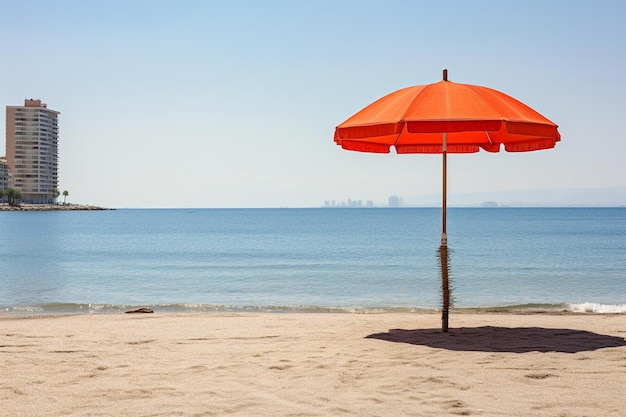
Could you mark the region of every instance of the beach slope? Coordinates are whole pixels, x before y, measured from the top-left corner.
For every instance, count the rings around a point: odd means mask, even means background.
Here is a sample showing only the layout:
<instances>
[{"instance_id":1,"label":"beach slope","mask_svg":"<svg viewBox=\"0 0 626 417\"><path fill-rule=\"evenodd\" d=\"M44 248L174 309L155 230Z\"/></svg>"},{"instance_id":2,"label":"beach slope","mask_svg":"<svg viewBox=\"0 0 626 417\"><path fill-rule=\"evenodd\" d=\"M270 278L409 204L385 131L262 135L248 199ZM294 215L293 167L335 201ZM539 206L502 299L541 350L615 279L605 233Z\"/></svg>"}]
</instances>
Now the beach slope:
<instances>
[{"instance_id":1,"label":"beach slope","mask_svg":"<svg viewBox=\"0 0 626 417\"><path fill-rule=\"evenodd\" d=\"M551 314L453 314L450 333L440 334L438 314L242 314L177 315L157 314L113 314L23 317L0 317L0 414L8 416L275 416L442 416L451 415L510 416L621 416L626 412L626 315Z\"/></svg>"}]
</instances>

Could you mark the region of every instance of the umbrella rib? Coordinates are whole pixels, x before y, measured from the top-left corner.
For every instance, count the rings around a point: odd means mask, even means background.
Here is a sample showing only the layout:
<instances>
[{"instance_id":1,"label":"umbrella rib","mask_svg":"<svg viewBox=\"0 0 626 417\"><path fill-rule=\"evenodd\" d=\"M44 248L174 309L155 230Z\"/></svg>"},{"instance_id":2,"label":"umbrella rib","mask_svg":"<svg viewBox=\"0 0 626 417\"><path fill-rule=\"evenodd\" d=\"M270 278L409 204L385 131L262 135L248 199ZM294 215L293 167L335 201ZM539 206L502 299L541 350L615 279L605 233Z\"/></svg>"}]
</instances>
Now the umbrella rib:
<instances>
[{"instance_id":1,"label":"umbrella rib","mask_svg":"<svg viewBox=\"0 0 626 417\"><path fill-rule=\"evenodd\" d=\"M522 102L515 98L507 95L499 91L484 87L477 86L470 84L464 84L479 97L484 98L489 94L493 97L497 97L500 95L504 95L507 100L512 100L527 108L528 111L543 118L537 111L529 107ZM503 122L516 121L520 120L521 121L527 119L517 108L513 106L507 101L501 101L501 103L506 105L508 110L512 111L515 115L510 114L507 118L502 116L498 119ZM487 100L483 101L495 112L500 112Z\"/></svg>"},{"instance_id":2,"label":"umbrella rib","mask_svg":"<svg viewBox=\"0 0 626 417\"><path fill-rule=\"evenodd\" d=\"M396 138L393 145L392 145L396 151L397 154L397 146L400 139L406 128L407 123L405 122L407 121L403 120L400 122L402 123L402 127L401 130L396 137Z\"/></svg>"}]
</instances>

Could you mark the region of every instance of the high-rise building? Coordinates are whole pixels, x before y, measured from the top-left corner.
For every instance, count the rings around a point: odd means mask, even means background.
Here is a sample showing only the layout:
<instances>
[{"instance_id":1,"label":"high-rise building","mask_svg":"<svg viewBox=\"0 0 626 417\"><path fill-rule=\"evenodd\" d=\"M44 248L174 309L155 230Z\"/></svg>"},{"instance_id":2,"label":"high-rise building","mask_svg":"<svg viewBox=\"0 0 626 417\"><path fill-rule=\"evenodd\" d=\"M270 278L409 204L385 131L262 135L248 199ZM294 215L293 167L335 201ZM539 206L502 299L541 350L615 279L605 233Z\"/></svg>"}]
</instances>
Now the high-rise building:
<instances>
[{"instance_id":1,"label":"high-rise building","mask_svg":"<svg viewBox=\"0 0 626 417\"><path fill-rule=\"evenodd\" d=\"M8 188L9 188L9 174L7 161L5 157L0 157L0 191L4 190Z\"/></svg>"},{"instance_id":2,"label":"high-rise building","mask_svg":"<svg viewBox=\"0 0 626 417\"><path fill-rule=\"evenodd\" d=\"M388 203L389 207L401 207L403 204L403 198L396 195L393 195L388 197Z\"/></svg>"},{"instance_id":3,"label":"high-rise building","mask_svg":"<svg viewBox=\"0 0 626 417\"><path fill-rule=\"evenodd\" d=\"M7 164L11 175L10 180L10 186L21 192L23 202L32 203L50 203L54 202L58 188L58 116L59 112L48 109L46 104L40 100L26 99L23 106L6 106L6 154Z\"/></svg>"}]
</instances>

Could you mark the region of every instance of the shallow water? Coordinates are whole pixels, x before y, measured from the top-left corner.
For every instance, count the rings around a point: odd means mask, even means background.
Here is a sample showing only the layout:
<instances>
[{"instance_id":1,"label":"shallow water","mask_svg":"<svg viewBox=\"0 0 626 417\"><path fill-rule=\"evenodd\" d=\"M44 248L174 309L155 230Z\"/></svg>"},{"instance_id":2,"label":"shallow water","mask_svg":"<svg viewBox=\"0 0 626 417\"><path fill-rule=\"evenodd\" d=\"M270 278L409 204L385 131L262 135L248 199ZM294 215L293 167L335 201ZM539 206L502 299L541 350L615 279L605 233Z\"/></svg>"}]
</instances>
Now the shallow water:
<instances>
[{"instance_id":1,"label":"shallow water","mask_svg":"<svg viewBox=\"0 0 626 417\"><path fill-rule=\"evenodd\" d=\"M167 311L398 311L439 308L441 295L438 257L441 212L435 208L320 209L169 209L62 212L0 212L0 265L0 310L9 313L87 312L114 312L133 306L151 306ZM448 210L448 239L454 307L538 306L542 309L625 312L626 308L626 208L452 208Z\"/></svg>"}]
</instances>

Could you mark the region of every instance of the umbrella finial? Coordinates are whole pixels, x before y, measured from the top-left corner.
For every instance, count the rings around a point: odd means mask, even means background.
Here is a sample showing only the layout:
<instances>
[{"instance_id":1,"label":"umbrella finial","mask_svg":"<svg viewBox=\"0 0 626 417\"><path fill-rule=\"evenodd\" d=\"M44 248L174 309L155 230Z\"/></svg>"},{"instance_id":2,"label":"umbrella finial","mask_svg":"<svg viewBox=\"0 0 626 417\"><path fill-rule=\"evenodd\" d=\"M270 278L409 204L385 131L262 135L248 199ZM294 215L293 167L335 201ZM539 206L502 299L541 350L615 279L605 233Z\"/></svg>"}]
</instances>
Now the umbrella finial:
<instances>
[{"instance_id":1,"label":"umbrella finial","mask_svg":"<svg viewBox=\"0 0 626 417\"><path fill-rule=\"evenodd\" d=\"M443 71L443 81L448 81L448 70L444 68Z\"/></svg>"}]
</instances>

